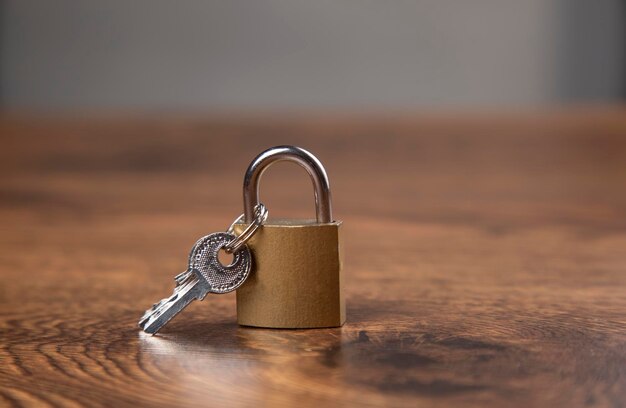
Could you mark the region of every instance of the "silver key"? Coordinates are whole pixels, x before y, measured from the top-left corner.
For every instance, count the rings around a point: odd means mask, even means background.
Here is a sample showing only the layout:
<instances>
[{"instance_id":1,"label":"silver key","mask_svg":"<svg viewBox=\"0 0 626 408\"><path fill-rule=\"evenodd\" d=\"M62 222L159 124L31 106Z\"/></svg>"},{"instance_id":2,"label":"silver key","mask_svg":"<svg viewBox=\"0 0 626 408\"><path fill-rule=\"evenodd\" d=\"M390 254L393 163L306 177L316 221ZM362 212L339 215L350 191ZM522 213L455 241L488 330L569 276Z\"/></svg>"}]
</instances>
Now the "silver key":
<instances>
[{"instance_id":1,"label":"silver key","mask_svg":"<svg viewBox=\"0 0 626 408\"><path fill-rule=\"evenodd\" d=\"M155 334L169 321L195 299L203 300L208 293L228 293L238 288L247 278L251 269L251 254L249 248L245 245L233 254L233 262L227 266L222 265L218 259L218 251L236 237L231 233L218 232L206 236L197 241L191 251L187 270L175 277L176 285L172 295L154 304L142 317L139 321L139 325L146 333Z\"/></svg>"}]
</instances>

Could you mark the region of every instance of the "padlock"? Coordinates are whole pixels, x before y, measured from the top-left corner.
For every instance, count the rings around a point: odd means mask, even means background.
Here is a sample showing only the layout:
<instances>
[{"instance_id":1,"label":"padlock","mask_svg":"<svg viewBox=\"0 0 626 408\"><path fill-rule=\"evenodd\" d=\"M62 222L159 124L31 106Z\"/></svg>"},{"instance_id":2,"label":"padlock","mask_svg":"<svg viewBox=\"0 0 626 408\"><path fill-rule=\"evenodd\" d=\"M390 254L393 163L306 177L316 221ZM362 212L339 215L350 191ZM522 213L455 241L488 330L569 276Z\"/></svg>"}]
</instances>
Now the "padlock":
<instances>
[{"instance_id":1,"label":"padlock","mask_svg":"<svg viewBox=\"0 0 626 408\"><path fill-rule=\"evenodd\" d=\"M246 171L243 188L244 210L244 222L233 225L236 235L240 235L255 217L255 209L259 201L259 182L263 173L272 164L279 161L295 162L304 168L310 176L314 186L316 209L316 220L298 220L282 219L267 220L247 243L253 255L253 271L245 282L237 290L237 320L240 325L271 328L314 328L343 326L345 319L345 301L343 291L343 248L341 238L341 221L332 220L331 195L328 178L324 168L317 158L304 149L292 146L278 146L264 151L254 159Z\"/></svg>"}]
</instances>

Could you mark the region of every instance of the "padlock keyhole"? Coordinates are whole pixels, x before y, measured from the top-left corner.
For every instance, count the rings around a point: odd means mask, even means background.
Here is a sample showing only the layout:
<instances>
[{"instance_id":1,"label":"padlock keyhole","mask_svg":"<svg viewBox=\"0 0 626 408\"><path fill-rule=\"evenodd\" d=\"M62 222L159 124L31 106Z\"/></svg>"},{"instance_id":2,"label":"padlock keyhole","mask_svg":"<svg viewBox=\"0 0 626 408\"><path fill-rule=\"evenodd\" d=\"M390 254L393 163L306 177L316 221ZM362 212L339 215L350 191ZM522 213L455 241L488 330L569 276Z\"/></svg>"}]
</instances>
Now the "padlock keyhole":
<instances>
[{"instance_id":1,"label":"padlock keyhole","mask_svg":"<svg viewBox=\"0 0 626 408\"><path fill-rule=\"evenodd\" d=\"M234 254L226 252L226 250L222 248L221 248L218 253L218 257L217 255L218 260L222 266L227 267L232 266L232 265L234 261Z\"/></svg>"}]
</instances>

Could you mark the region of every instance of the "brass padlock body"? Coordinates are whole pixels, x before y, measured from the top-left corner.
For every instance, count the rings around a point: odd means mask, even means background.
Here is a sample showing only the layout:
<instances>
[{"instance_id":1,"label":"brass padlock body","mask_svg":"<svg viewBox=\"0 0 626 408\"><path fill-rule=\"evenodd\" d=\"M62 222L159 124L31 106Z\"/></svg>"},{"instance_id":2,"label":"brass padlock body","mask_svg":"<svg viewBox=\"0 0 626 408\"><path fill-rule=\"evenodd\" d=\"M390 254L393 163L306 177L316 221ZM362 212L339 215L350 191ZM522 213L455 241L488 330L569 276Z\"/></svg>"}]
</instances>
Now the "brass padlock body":
<instances>
[{"instance_id":1,"label":"brass padlock body","mask_svg":"<svg viewBox=\"0 0 626 408\"><path fill-rule=\"evenodd\" d=\"M345 321L345 303L343 291L343 250L340 221L319 224L312 220L268 220L247 243L253 254L253 271L246 281L237 291L237 318L240 325L271 328L317 328L342 326ZM238 236L245 228L246 224L235 224L234 231Z\"/></svg>"}]
</instances>

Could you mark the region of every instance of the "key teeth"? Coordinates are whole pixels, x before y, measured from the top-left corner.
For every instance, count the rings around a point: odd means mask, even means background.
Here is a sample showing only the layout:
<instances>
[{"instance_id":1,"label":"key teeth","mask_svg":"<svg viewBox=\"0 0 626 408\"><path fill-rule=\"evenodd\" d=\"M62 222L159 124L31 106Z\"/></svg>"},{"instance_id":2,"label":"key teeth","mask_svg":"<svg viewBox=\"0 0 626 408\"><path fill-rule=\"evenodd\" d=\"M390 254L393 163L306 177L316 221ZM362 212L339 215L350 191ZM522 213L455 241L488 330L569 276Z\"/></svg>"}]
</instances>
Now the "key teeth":
<instances>
[{"instance_id":1,"label":"key teeth","mask_svg":"<svg viewBox=\"0 0 626 408\"><path fill-rule=\"evenodd\" d=\"M139 321L138 326L145 332L153 335L157 333L173 316L171 317L160 325L156 325L158 315L155 318L155 313L160 305L164 303L164 301L161 301L153 306L151 309L147 310Z\"/></svg>"},{"instance_id":2,"label":"key teeth","mask_svg":"<svg viewBox=\"0 0 626 408\"><path fill-rule=\"evenodd\" d=\"M152 313L149 312L151 311L146 311L139 321L138 324L138 325L141 329L145 331L145 327L148 321L150 320Z\"/></svg>"},{"instance_id":3,"label":"key teeth","mask_svg":"<svg viewBox=\"0 0 626 408\"><path fill-rule=\"evenodd\" d=\"M164 326L167 322L165 322L159 327L153 330L149 328L153 326L148 325L148 322L153 318L156 311L162 306L166 303L170 301L171 297L161 299L159 302L153 304L151 308L145 311L143 315L139 320L138 325L143 331L147 333L154 334L160 330L160 327ZM189 282L194 276L194 272L189 269L177 275L174 279L176 283L172 297L176 293L184 286L184 284ZM168 321L171 320L172 316Z\"/></svg>"},{"instance_id":4,"label":"key teeth","mask_svg":"<svg viewBox=\"0 0 626 408\"><path fill-rule=\"evenodd\" d=\"M144 331L148 333L155 334L158 329L153 332L149 331L146 327L149 321L153 318L155 313L169 298L165 298L160 301L156 303L154 303L152 307L144 312L137 325Z\"/></svg>"},{"instance_id":5,"label":"key teeth","mask_svg":"<svg viewBox=\"0 0 626 408\"><path fill-rule=\"evenodd\" d=\"M144 324L144 325L139 324L140 328L146 333L153 335L155 335L160 329L163 325L160 326L156 325L148 325Z\"/></svg>"},{"instance_id":6,"label":"key teeth","mask_svg":"<svg viewBox=\"0 0 626 408\"><path fill-rule=\"evenodd\" d=\"M140 319L137 325L143 329L147 321L149 321L152 315L153 314L149 311L146 311L142 317Z\"/></svg>"},{"instance_id":7,"label":"key teeth","mask_svg":"<svg viewBox=\"0 0 626 408\"><path fill-rule=\"evenodd\" d=\"M155 311L167 301L170 299L168 298L164 298L158 302L153 304L151 308L145 311L138 323L139 327L143 329L143 325L145 325L145 322L149 321L152 316L154 315Z\"/></svg>"},{"instance_id":8,"label":"key teeth","mask_svg":"<svg viewBox=\"0 0 626 408\"><path fill-rule=\"evenodd\" d=\"M153 335L160 331L160 329L164 327L167 323L175 317L179 313L175 313L169 316L167 320L163 321L159 324L157 324L157 319L152 315L155 313L151 313L146 317L141 319L139 323L139 327L146 333Z\"/></svg>"},{"instance_id":9,"label":"key teeth","mask_svg":"<svg viewBox=\"0 0 626 408\"><path fill-rule=\"evenodd\" d=\"M140 328L145 332L154 335L174 317L194 300L204 298L208 292L208 288L197 286L203 284L204 280L197 280L197 273L190 273L186 279L184 285L176 287L172 296L166 298L155 304L148 310L144 314L138 323Z\"/></svg>"},{"instance_id":10,"label":"key teeth","mask_svg":"<svg viewBox=\"0 0 626 408\"><path fill-rule=\"evenodd\" d=\"M180 286L181 285L187 280L192 273L192 271L188 269L188 270L185 271L175 276L174 281L175 279L176 285L176 286Z\"/></svg>"},{"instance_id":11,"label":"key teeth","mask_svg":"<svg viewBox=\"0 0 626 408\"><path fill-rule=\"evenodd\" d=\"M138 325L144 332L153 335L157 333L167 322L165 322L161 325L155 325L156 320L151 321L153 317L151 313L146 313L139 322Z\"/></svg>"}]
</instances>

